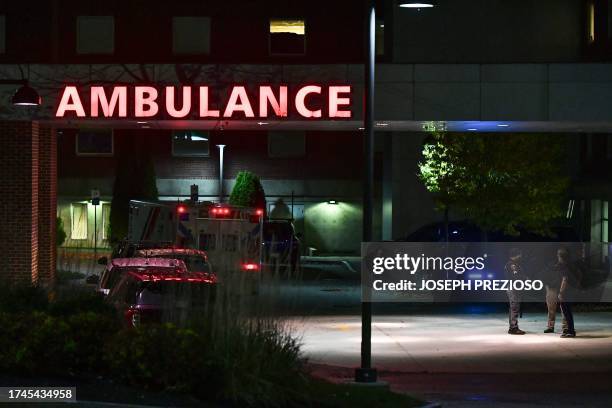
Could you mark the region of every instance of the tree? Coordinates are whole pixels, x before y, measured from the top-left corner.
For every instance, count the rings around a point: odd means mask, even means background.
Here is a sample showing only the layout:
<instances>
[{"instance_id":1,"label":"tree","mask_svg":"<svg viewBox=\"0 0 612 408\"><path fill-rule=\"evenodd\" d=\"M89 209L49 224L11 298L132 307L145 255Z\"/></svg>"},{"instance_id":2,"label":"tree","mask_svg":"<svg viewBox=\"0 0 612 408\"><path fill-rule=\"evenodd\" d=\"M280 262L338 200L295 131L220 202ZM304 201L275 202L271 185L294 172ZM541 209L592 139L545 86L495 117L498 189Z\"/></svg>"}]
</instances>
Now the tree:
<instances>
[{"instance_id":1,"label":"tree","mask_svg":"<svg viewBox=\"0 0 612 408\"><path fill-rule=\"evenodd\" d=\"M262 208L265 212L266 206L265 193L259 178L254 174L248 171L240 171L237 176L235 183L229 198L230 204L240 206L256 208Z\"/></svg>"},{"instance_id":2,"label":"tree","mask_svg":"<svg viewBox=\"0 0 612 408\"><path fill-rule=\"evenodd\" d=\"M111 210L109 218L109 230L108 232L112 242L116 242L126 237L128 232L129 214L129 204L130 200L158 200L158 193L156 182L155 168L150 152L139 143L131 139L132 144L127 144L118 157L117 170L113 187L113 196L111 204Z\"/></svg>"},{"instance_id":3,"label":"tree","mask_svg":"<svg viewBox=\"0 0 612 408\"><path fill-rule=\"evenodd\" d=\"M460 210L469 219L486 231L501 231L514 235L518 234L518 227L533 233L549 234L551 221L563 215L562 206L569 182L563 171L563 162L566 140L563 136L550 134L470 134L434 132L426 139L423 151L423 161L419 163L419 176L428 190L433 193L438 208L447 212L450 207Z\"/></svg>"}]
</instances>

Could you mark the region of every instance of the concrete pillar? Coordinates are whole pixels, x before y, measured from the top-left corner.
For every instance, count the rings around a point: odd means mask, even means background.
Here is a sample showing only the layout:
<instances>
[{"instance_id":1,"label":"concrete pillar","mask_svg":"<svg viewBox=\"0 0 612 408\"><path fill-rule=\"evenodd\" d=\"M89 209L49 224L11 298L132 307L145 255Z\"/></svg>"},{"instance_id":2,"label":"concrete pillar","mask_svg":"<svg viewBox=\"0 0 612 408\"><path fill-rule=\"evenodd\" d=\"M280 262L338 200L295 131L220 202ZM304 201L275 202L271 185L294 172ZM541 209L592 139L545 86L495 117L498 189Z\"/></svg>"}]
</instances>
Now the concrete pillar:
<instances>
[{"instance_id":1,"label":"concrete pillar","mask_svg":"<svg viewBox=\"0 0 612 408\"><path fill-rule=\"evenodd\" d=\"M39 226L38 198L39 184L39 123L27 121L0 121L0 140L2 144L0 151L0 278L11 282L38 283L39 278L38 255L39 242L38 238Z\"/></svg>"}]
</instances>

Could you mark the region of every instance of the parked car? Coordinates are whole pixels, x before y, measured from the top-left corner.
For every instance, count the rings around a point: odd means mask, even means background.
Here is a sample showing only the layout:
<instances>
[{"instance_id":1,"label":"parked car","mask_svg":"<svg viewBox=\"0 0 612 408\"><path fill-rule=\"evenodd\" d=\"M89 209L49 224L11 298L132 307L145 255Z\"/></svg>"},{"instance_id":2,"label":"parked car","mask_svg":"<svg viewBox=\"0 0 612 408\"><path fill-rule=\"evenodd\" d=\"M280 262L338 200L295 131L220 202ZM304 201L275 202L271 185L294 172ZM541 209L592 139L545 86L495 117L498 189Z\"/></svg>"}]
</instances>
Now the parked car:
<instances>
[{"instance_id":1,"label":"parked car","mask_svg":"<svg viewBox=\"0 0 612 408\"><path fill-rule=\"evenodd\" d=\"M285 219L268 219L263 224L264 259L267 264L278 264L282 266L290 265L291 270L296 270L300 255L300 241L296 234L292 221Z\"/></svg>"},{"instance_id":2,"label":"parked car","mask_svg":"<svg viewBox=\"0 0 612 408\"><path fill-rule=\"evenodd\" d=\"M114 247L111 255L111 259L118 258L129 258L134 257L138 250L149 249L170 249L174 247L174 244L171 242L149 241L145 241L136 243L125 240L120 242ZM106 257L103 257L98 260L99 263L106 263L107 261Z\"/></svg>"},{"instance_id":3,"label":"parked car","mask_svg":"<svg viewBox=\"0 0 612 408\"><path fill-rule=\"evenodd\" d=\"M189 272L177 269L173 272L162 271L157 267L137 268L127 267L125 273L121 274L106 299L117 311L126 326L135 328L141 324L166 322L181 323L193 316L201 316L206 307L214 301L217 279L212 275L207 273Z\"/></svg>"},{"instance_id":4,"label":"parked car","mask_svg":"<svg viewBox=\"0 0 612 408\"><path fill-rule=\"evenodd\" d=\"M213 273L212 268L209 261L208 256L204 250L193 249L189 248L156 248L152 249L136 249L134 257L151 258L176 259L184 262L188 271L192 272Z\"/></svg>"},{"instance_id":5,"label":"parked car","mask_svg":"<svg viewBox=\"0 0 612 408\"><path fill-rule=\"evenodd\" d=\"M98 286L98 291L107 296L117 283L121 280L122 276L129 272L149 272L159 274L157 275L165 274L188 273L186 265L182 260L157 258L142 258L120 258L112 259L106 266L101 275Z\"/></svg>"},{"instance_id":6,"label":"parked car","mask_svg":"<svg viewBox=\"0 0 612 408\"><path fill-rule=\"evenodd\" d=\"M544 236L519 230L519 235L513 236L499 232L489 232L486 237L488 242L578 242L579 238L575 231L571 227L565 226L556 226L551 228L552 236ZM448 223L448 236L449 242L480 242L484 239L484 234L482 229L475 225L466 221L454 221ZM407 235L405 238L396 240L400 242L445 242L446 238L444 222L436 222L424 226Z\"/></svg>"}]
</instances>

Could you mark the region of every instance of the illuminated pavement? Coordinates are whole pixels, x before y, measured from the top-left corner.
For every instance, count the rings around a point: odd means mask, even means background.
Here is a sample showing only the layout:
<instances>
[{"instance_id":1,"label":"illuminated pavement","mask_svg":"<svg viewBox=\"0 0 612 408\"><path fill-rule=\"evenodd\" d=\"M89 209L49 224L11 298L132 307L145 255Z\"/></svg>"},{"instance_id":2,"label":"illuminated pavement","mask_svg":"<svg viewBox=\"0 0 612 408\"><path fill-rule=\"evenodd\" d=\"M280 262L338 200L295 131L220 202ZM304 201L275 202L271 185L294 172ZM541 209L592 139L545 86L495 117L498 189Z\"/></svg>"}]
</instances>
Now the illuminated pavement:
<instances>
[{"instance_id":1,"label":"illuminated pavement","mask_svg":"<svg viewBox=\"0 0 612 408\"><path fill-rule=\"evenodd\" d=\"M526 316L519 326L528 333L523 336L512 336L507 334L507 315L474 315L375 316L373 324L372 349L374 363L382 369L410 372L474 372L483 373L612 371L612 312L593 313L577 313L575 317L578 337L573 339L561 339L558 334L544 334L545 316ZM326 364L353 367L359 363L360 339L360 318L356 316L327 316L323 317L308 317L290 322L302 339L304 352L312 361Z\"/></svg>"},{"instance_id":2,"label":"illuminated pavement","mask_svg":"<svg viewBox=\"0 0 612 408\"><path fill-rule=\"evenodd\" d=\"M607 312L576 313L578 337L573 339L561 339L558 334L544 334L545 317L530 314L521 320L521 328L529 333L523 336L507 335L507 316L501 313L482 315L427 315L375 316L372 331L373 361L383 380L388 381L394 390L417 394L448 407L497 406L504 407L535 406L612 406L612 313ZM302 339L304 353L313 365L315 373L332 380L345 381L351 378L360 360L360 320L358 316L326 316L289 319L289 323Z\"/></svg>"}]
</instances>

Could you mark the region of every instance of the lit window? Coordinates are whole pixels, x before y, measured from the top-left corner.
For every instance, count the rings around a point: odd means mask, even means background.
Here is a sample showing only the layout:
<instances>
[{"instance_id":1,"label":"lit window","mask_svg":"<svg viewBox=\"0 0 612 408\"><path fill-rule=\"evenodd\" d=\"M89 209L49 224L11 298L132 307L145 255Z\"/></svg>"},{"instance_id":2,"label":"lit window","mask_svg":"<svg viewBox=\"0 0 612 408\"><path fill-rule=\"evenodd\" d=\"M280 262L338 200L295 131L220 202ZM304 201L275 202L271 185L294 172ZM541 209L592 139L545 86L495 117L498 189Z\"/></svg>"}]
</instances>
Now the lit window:
<instances>
[{"instance_id":1,"label":"lit window","mask_svg":"<svg viewBox=\"0 0 612 408\"><path fill-rule=\"evenodd\" d=\"M71 239L78 240L82 240L87 239L87 213L88 205L85 203L73 203L71 206Z\"/></svg>"},{"instance_id":2,"label":"lit window","mask_svg":"<svg viewBox=\"0 0 612 408\"><path fill-rule=\"evenodd\" d=\"M209 150L209 142L208 133L203 131L186 130L184 131L173 131L172 136L172 151L174 156L195 157L208 157L210 153Z\"/></svg>"},{"instance_id":3,"label":"lit window","mask_svg":"<svg viewBox=\"0 0 612 408\"><path fill-rule=\"evenodd\" d=\"M77 54L112 54L114 51L114 20L113 16L77 16L77 23L76 37L77 41Z\"/></svg>"},{"instance_id":4,"label":"lit window","mask_svg":"<svg viewBox=\"0 0 612 408\"><path fill-rule=\"evenodd\" d=\"M108 232L110 221L110 217L111 207L110 203L102 203L102 239L107 241L108 237Z\"/></svg>"},{"instance_id":5,"label":"lit window","mask_svg":"<svg viewBox=\"0 0 612 408\"><path fill-rule=\"evenodd\" d=\"M271 19L269 27L270 35L270 53L273 55L301 55L305 54L305 33L306 29L304 20L296 19Z\"/></svg>"},{"instance_id":6,"label":"lit window","mask_svg":"<svg viewBox=\"0 0 612 408\"><path fill-rule=\"evenodd\" d=\"M303 157L305 154L305 133L297 131L287 131L283 132L277 131L272 132L268 132L268 151L269 157L274 158Z\"/></svg>"},{"instance_id":7,"label":"lit window","mask_svg":"<svg viewBox=\"0 0 612 408\"><path fill-rule=\"evenodd\" d=\"M83 156L113 156L113 134L112 130L100 129L90 130L84 129L80 129L76 136L76 154Z\"/></svg>"},{"instance_id":8,"label":"lit window","mask_svg":"<svg viewBox=\"0 0 612 408\"><path fill-rule=\"evenodd\" d=\"M173 52L176 54L202 54L206 55L210 53L210 17L173 17Z\"/></svg>"},{"instance_id":9,"label":"lit window","mask_svg":"<svg viewBox=\"0 0 612 408\"><path fill-rule=\"evenodd\" d=\"M6 19L4 15L0 15L0 53L5 53L6 49Z\"/></svg>"},{"instance_id":10,"label":"lit window","mask_svg":"<svg viewBox=\"0 0 612 408\"><path fill-rule=\"evenodd\" d=\"M595 6L594 2L589 2L588 4L587 15L587 32L588 38L587 38L589 43L593 43L595 40Z\"/></svg>"}]
</instances>

